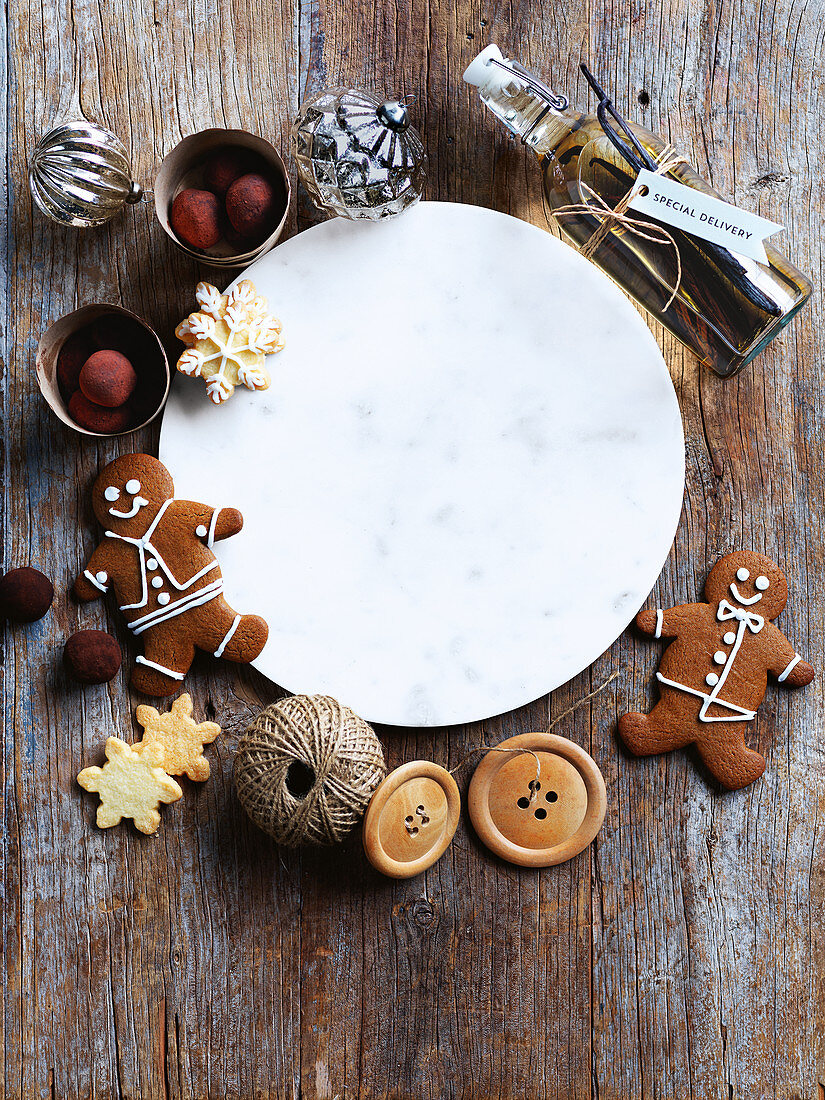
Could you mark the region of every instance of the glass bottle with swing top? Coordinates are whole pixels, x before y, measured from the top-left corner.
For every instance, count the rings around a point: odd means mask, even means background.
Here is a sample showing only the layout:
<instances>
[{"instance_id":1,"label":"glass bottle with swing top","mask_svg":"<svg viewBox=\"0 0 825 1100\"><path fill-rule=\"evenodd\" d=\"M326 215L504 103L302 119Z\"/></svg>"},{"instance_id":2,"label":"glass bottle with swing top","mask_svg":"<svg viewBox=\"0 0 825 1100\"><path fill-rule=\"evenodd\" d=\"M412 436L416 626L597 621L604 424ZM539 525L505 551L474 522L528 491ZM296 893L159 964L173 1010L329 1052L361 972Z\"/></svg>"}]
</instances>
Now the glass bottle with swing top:
<instances>
[{"instance_id":1,"label":"glass bottle with swing top","mask_svg":"<svg viewBox=\"0 0 825 1100\"><path fill-rule=\"evenodd\" d=\"M609 215L633 188L641 168L657 171L666 162L662 175L715 198L723 198L656 134L621 117L585 66L581 69L601 100L595 115L573 110L567 101L492 45L479 54L464 73L465 81L477 87L483 103L537 156L542 171L545 200L565 235L680 341L723 378L737 373L774 339L807 300L812 290L811 282L767 241L765 264L629 209L614 219Z\"/></svg>"}]
</instances>

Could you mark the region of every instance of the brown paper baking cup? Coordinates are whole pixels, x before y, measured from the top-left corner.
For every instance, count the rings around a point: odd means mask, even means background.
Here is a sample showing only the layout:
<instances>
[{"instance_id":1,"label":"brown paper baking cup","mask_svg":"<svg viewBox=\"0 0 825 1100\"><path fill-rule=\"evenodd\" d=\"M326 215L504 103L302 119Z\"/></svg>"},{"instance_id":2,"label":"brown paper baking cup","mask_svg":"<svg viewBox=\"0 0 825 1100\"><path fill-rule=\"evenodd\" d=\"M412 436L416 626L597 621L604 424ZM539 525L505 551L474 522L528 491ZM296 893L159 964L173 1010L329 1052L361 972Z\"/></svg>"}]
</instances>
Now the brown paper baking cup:
<instances>
[{"instance_id":1,"label":"brown paper baking cup","mask_svg":"<svg viewBox=\"0 0 825 1100\"><path fill-rule=\"evenodd\" d=\"M284 229L291 201L291 186L284 162L274 147L262 138L242 130L230 130L214 128L189 136L181 141L163 160L154 183L154 199L157 218L167 234L181 251L205 264L227 268L245 266L268 251L276 244ZM172 229L169 219L172 202L181 191L191 187L202 188L202 173L203 165L209 154L218 149L232 146L250 150L262 158L270 171L273 182L282 191L283 213L274 231L262 242L247 252L237 254L225 240L207 250L193 249L182 241Z\"/></svg>"},{"instance_id":2,"label":"brown paper baking cup","mask_svg":"<svg viewBox=\"0 0 825 1100\"><path fill-rule=\"evenodd\" d=\"M120 306L106 303L93 303L85 306L62 317L48 328L39 341L36 356L36 374L40 391L54 413L65 424L80 434L98 438L108 438L137 431L155 419L165 405L170 390L170 369L165 350L155 331L140 317ZM152 412L139 423L118 433L98 433L84 428L74 421L68 411L68 402L62 395L57 376L57 362L60 351L65 341L76 332L87 327L105 315L124 318L146 331L149 356L131 360L138 377L138 395L143 385L150 394L157 386L157 401L152 401Z\"/></svg>"}]
</instances>

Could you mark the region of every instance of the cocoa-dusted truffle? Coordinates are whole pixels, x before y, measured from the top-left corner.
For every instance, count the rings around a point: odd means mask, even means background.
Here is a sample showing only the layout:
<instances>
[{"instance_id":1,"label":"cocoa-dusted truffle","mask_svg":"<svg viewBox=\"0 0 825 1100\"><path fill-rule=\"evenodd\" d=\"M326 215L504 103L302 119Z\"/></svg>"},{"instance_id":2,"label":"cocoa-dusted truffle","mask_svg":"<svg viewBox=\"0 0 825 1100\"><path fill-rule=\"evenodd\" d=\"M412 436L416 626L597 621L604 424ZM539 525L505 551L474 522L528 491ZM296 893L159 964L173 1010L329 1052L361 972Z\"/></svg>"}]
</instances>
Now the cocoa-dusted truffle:
<instances>
[{"instance_id":1,"label":"cocoa-dusted truffle","mask_svg":"<svg viewBox=\"0 0 825 1100\"><path fill-rule=\"evenodd\" d=\"M79 389L74 393L69 402L68 409L69 414L76 423L88 431L105 434L112 434L126 430L133 418L131 410L128 405L123 405L117 408L109 408L90 402Z\"/></svg>"},{"instance_id":2,"label":"cocoa-dusted truffle","mask_svg":"<svg viewBox=\"0 0 825 1100\"><path fill-rule=\"evenodd\" d=\"M84 364L94 349L88 328L83 328L71 334L63 343L58 354L56 372L59 385L66 401L78 389L80 372Z\"/></svg>"},{"instance_id":3,"label":"cocoa-dusted truffle","mask_svg":"<svg viewBox=\"0 0 825 1100\"><path fill-rule=\"evenodd\" d=\"M203 183L205 188L223 199L229 187L238 178L251 170L253 159L247 150L239 147L228 146L215 151L203 165Z\"/></svg>"},{"instance_id":4,"label":"cocoa-dusted truffle","mask_svg":"<svg viewBox=\"0 0 825 1100\"><path fill-rule=\"evenodd\" d=\"M221 237L221 204L216 195L209 191L190 188L179 193L171 205L170 222L173 230L184 243L195 249L207 249L218 243Z\"/></svg>"},{"instance_id":5,"label":"cocoa-dusted truffle","mask_svg":"<svg viewBox=\"0 0 825 1100\"><path fill-rule=\"evenodd\" d=\"M65 644L63 655L64 666L71 677L82 684L100 684L112 680L119 670L122 660L121 649L116 639L107 632L95 630L84 630L73 634Z\"/></svg>"},{"instance_id":6,"label":"cocoa-dusted truffle","mask_svg":"<svg viewBox=\"0 0 825 1100\"><path fill-rule=\"evenodd\" d=\"M268 179L257 173L249 173L233 182L226 194L226 213L233 227L240 235L260 240L267 236L274 228L278 221L279 205L276 190Z\"/></svg>"},{"instance_id":7,"label":"cocoa-dusted truffle","mask_svg":"<svg viewBox=\"0 0 825 1100\"><path fill-rule=\"evenodd\" d=\"M31 567L21 567L9 571L0 580L0 614L5 618L19 622L31 622L42 618L50 608L54 597L54 589L51 581L41 572Z\"/></svg>"},{"instance_id":8,"label":"cocoa-dusted truffle","mask_svg":"<svg viewBox=\"0 0 825 1100\"><path fill-rule=\"evenodd\" d=\"M137 376L129 360L119 352L112 350L102 350L96 352L89 357L81 370L79 380L80 390L89 401L108 408L115 408L124 404L133 393L137 380Z\"/></svg>"}]
</instances>

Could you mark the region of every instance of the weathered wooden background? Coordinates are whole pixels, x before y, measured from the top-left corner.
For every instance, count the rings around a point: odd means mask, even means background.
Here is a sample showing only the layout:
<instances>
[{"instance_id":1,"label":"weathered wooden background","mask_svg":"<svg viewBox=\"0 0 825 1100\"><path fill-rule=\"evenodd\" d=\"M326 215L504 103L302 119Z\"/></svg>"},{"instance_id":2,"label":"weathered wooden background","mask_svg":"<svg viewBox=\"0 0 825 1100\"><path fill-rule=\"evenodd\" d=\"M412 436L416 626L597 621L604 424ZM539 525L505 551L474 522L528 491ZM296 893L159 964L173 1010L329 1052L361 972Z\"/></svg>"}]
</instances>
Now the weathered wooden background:
<instances>
[{"instance_id":1,"label":"weathered wooden background","mask_svg":"<svg viewBox=\"0 0 825 1100\"><path fill-rule=\"evenodd\" d=\"M356 836L343 852L278 852L245 821L228 779L235 740L251 709L276 695L263 679L203 661L189 682L198 710L223 722L228 736L211 751L214 779L166 811L158 839L93 826L93 802L73 784L78 768L98 759L107 734L130 732L134 704L121 677L109 686L82 691L68 685L59 666L63 639L80 625L120 630L100 604L79 610L65 594L95 535L85 526L87 485L100 465L132 445L90 443L57 423L36 393L33 364L37 337L49 322L85 301L117 301L148 318L169 340L202 271L172 248L146 203L101 231L64 232L33 213L26 185L27 154L41 131L79 110L131 142L138 179L150 182L162 156L184 135L213 124L243 125L286 149L290 119L305 92L335 81L412 94L432 164L428 196L494 207L544 225L538 173L459 81L466 62L492 40L581 103L587 102L578 60L588 58L626 112L677 141L721 192L788 226L787 249L820 283L823 194L824 0L660 0L596 3L363 0L327 4L313 0L12 0L0 40L8 75L0 85L7 148L4 301L5 566L32 563L53 576L58 594L52 614L36 625L5 631L1 822L3 986L0 1093L10 1098L368 1097L758 1100L825 1097L823 630L825 612L822 297L741 378L722 384L663 336L686 425L688 476L683 523L655 596L666 605L695 597L717 554L744 545L784 561L794 586L783 627L820 670L819 685L796 695L772 691L752 735L769 760L764 780L736 795L711 790L685 753L642 762L624 757L613 735L617 714L645 699L657 649L626 635L587 673L546 699L500 720L444 732L381 731L392 765L421 755L453 767L474 744L540 727L618 668L621 678L557 729L590 749L606 776L610 804L604 829L590 852L559 868L525 873L489 857L464 821L447 856L422 879L393 884L368 869ZM153 448L157 433L146 431L133 449Z\"/></svg>"}]
</instances>

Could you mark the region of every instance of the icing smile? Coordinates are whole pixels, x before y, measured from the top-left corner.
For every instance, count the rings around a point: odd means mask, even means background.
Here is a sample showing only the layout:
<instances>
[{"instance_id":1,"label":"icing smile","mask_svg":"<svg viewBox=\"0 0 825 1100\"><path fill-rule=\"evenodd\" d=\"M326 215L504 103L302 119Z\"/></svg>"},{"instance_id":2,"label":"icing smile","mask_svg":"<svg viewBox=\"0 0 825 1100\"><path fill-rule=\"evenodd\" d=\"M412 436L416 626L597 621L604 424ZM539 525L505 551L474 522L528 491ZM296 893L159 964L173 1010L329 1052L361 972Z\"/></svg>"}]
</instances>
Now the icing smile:
<instances>
[{"instance_id":1,"label":"icing smile","mask_svg":"<svg viewBox=\"0 0 825 1100\"><path fill-rule=\"evenodd\" d=\"M109 514L116 518L127 519L133 518L143 506L148 505L149 501L139 496L135 496L131 510L127 511L121 511L114 508L109 508Z\"/></svg>"},{"instance_id":2,"label":"icing smile","mask_svg":"<svg viewBox=\"0 0 825 1100\"><path fill-rule=\"evenodd\" d=\"M762 599L762 593L758 592L752 597L748 598L741 596L734 581L730 586L730 591L736 600L743 606L749 606L754 604Z\"/></svg>"}]
</instances>

